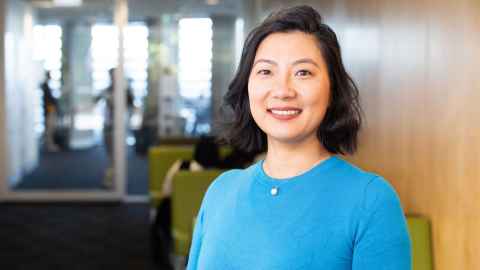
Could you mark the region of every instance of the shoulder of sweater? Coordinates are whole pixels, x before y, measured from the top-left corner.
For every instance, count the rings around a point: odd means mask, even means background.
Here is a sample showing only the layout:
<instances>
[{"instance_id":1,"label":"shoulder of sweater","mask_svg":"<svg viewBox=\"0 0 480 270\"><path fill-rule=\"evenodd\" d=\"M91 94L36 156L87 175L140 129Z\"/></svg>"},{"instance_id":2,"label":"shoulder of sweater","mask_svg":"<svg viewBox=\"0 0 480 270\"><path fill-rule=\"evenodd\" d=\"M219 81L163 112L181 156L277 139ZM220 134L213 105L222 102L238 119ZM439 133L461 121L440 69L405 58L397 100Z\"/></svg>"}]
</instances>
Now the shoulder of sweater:
<instances>
[{"instance_id":1,"label":"shoulder of sweater","mask_svg":"<svg viewBox=\"0 0 480 270\"><path fill-rule=\"evenodd\" d=\"M379 207L387 207L392 206L396 207L401 204L399 197L394 188L387 180L380 176L376 176L371 179L365 186L362 207L363 209L372 211Z\"/></svg>"},{"instance_id":2,"label":"shoulder of sweater","mask_svg":"<svg viewBox=\"0 0 480 270\"><path fill-rule=\"evenodd\" d=\"M394 198L396 195L395 190L387 180L381 176L373 172L366 171L342 159L339 159L340 161L336 167L331 171L335 179L335 183L345 192L351 195L360 196L368 203L367 201L375 201L380 197L387 197Z\"/></svg>"},{"instance_id":3,"label":"shoulder of sweater","mask_svg":"<svg viewBox=\"0 0 480 270\"><path fill-rule=\"evenodd\" d=\"M390 182L383 177L375 173L366 171L344 160L340 159L341 161L336 171L340 177L336 180L344 179L340 181L343 191L352 197L356 197L360 199L360 206L362 210L373 211L380 206L398 206L400 203L398 195ZM345 189L346 185L350 188Z\"/></svg>"},{"instance_id":4,"label":"shoulder of sweater","mask_svg":"<svg viewBox=\"0 0 480 270\"><path fill-rule=\"evenodd\" d=\"M373 179L382 177L373 172L366 171L347 161L341 158L337 157L339 161L332 172L339 176L345 176L344 178L349 181L353 181L357 184L364 186L369 184Z\"/></svg>"}]
</instances>

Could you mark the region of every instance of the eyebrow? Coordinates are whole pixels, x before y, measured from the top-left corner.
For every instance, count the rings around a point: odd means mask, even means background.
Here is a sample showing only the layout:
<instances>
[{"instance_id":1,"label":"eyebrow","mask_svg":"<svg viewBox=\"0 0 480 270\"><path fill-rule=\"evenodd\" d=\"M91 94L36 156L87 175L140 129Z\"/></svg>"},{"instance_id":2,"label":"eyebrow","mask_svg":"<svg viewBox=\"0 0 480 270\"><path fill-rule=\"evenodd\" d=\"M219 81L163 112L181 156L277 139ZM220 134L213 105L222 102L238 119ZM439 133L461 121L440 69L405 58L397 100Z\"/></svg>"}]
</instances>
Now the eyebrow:
<instances>
[{"instance_id":1,"label":"eyebrow","mask_svg":"<svg viewBox=\"0 0 480 270\"><path fill-rule=\"evenodd\" d=\"M293 62L292 65L295 65L305 63L309 63L314 65L317 67L319 67L319 65L313 60L309 58L302 58ZM267 59L259 59L255 61L253 65L254 66L258 63L262 62L274 65L278 65L275 61Z\"/></svg>"},{"instance_id":2,"label":"eyebrow","mask_svg":"<svg viewBox=\"0 0 480 270\"><path fill-rule=\"evenodd\" d=\"M260 59L256 60L253 64L254 67L257 64L262 62L274 65L278 65L277 64L275 61L266 59Z\"/></svg>"},{"instance_id":3,"label":"eyebrow","mask_svg":"<svg viewBox=\"0 0 480 270\"><path fill-rule=\"evenodd\" d=\"M309 58L301 58L303 59L299 59L293 62L293 65L304 63L309 63L315 65L317 67L319 67L319 65L313 60Z\"/></svg>"}]
</instances>

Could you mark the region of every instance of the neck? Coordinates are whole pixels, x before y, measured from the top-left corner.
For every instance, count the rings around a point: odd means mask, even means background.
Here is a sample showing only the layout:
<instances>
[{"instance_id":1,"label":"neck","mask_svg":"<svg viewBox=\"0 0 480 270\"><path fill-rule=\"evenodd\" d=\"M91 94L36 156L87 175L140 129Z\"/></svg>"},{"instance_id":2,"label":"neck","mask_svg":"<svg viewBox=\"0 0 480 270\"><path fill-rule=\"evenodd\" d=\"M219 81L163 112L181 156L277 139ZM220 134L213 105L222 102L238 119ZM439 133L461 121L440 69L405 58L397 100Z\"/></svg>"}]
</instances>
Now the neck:
<instances>
[{"instance_id":1,"label":"neck","mask_svg":"<svg viewBox=\"0 0 480 270\"><path fill-rule=\"evenodd\" d=\"M331 155L315 137L313 140L295 144L290 144L269 140L268 143L268 151L265 160L263 164L263 168L270 177L281 179L293 177L301 174L307 171L319 163L329 158Z\"/></svg>"}]
</instances>

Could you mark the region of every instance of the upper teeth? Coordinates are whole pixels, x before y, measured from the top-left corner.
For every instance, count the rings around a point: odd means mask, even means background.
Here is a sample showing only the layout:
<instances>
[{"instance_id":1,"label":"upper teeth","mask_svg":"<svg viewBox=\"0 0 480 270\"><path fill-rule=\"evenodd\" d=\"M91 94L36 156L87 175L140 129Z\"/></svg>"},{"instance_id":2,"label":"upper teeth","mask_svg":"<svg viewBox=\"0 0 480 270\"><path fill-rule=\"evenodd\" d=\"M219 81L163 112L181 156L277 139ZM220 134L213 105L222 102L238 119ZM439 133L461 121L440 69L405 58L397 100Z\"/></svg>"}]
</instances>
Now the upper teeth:
<instances>
[{"instance_id":1,"label":"upper teeth","mask_svg":"<svg viewBox=\"0 0 480 270\"><path fill-rule=\"evenodd\" d=\"M283 115L290 115L297 114L301 111L297 110L272 110L270 111L274 114Z\"/></svg>"}]
</instances>

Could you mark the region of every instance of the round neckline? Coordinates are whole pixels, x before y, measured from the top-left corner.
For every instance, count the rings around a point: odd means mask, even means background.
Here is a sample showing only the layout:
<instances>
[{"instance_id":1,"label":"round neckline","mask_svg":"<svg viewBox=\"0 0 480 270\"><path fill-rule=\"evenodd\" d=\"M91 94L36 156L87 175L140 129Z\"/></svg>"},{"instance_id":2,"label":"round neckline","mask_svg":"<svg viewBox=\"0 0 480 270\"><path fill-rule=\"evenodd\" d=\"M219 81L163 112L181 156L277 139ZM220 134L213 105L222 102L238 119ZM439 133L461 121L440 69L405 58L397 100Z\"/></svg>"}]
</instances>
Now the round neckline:
<instances>
[{"instance_id":1,"label":"round neckline","mask_svg":"<svg viewBox=\"0 0 480 270\"><path fill-rule=\"evenodd\" d=\"M308 179L312 176L331 167L339 158L333 155L315 165L308 170L298 175L292 177L284 178L274 178L270 176L265 172L263 168L263 164L265 160L260 160L257 164L257 171L258 171L256 179L257 179L262 183L266 183L270 186L274 186L278 187L291 184L300 182L304 179Z\"/></svg>"}]
</instances>

